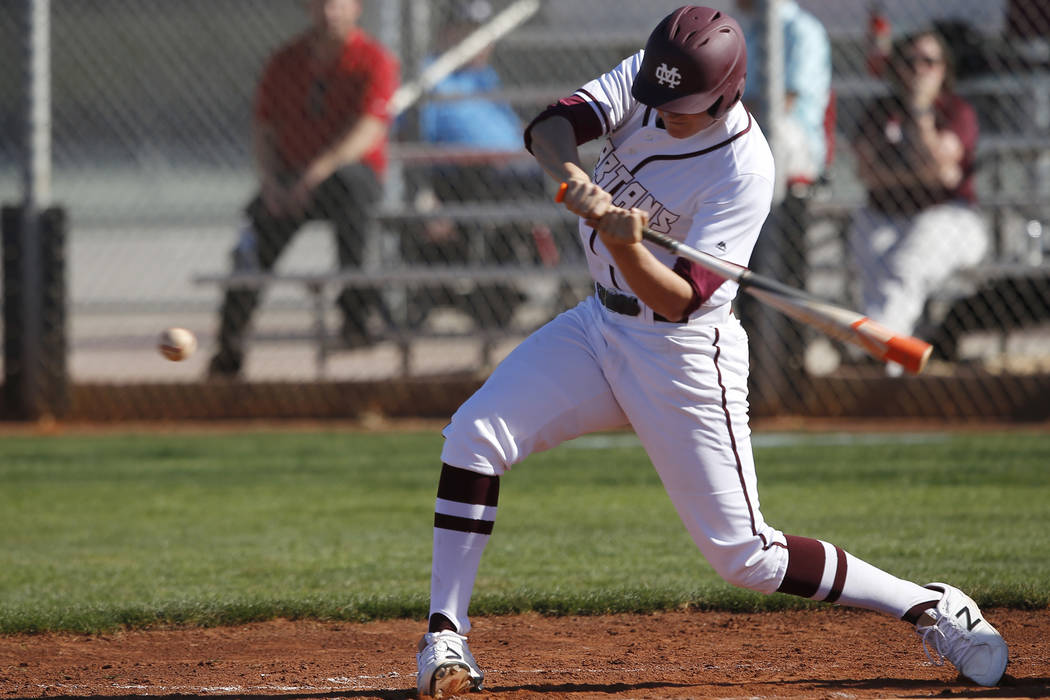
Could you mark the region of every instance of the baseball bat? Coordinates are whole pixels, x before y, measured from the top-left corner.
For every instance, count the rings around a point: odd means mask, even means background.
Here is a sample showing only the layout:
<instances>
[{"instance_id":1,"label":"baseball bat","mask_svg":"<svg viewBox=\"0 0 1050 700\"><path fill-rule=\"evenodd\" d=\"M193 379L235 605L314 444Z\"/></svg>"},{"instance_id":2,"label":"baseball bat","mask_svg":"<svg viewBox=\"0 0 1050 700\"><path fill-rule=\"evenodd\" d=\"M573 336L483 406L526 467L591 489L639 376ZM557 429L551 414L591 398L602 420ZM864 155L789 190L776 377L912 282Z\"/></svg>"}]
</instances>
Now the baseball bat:
<instances>
[{"instance_id":1,"label":"baseball bat","mask_svg":"<svg viewBox=\"0 0 1050 700\"><path fill-rule=\"evenodd\" d=\"M810 294L693 248L666 235L643 228L643 238L678 256L689 260L724 279L736 282L741 289L792 318L809 325L838 340L858 346L880 361L897 363L910 373L917 374L923 370L932 352L932 345L920 339L897 333L862 314L820 299ZM555 198L557 202L562 202L568 185L563 182Z\"/></svg>"},{"instance_id":2,"label":"baseball bat","mask_svg":"<svg viewBox=\"0 0 1050 700\"><path fill-rule=\"evenodd\" d=\"M391 99L388 107L391 117L396 117L410 107L439 82L474 57L486 46L498 40L533 16L541 7L541 0L516 0L427 66L414 81L406 82L397 89Z\"/></svg>"}]
</instances>

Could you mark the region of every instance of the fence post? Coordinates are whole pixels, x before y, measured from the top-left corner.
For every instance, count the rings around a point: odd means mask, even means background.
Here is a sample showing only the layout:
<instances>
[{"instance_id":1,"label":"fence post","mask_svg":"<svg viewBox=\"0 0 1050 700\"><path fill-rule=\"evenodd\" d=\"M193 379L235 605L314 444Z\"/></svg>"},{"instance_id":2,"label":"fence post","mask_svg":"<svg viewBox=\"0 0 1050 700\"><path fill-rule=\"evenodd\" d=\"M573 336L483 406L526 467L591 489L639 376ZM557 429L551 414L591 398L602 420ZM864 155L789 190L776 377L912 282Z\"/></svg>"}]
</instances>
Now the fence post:
<instances>
[{"instance_id":1,"label":"fence post","mask_svg":"<svg viewBox=\"0 0 1050 700\"><path fill-rule=\"evenodd\" d=\"M65 262L64 258L66 217L61 209L51 207L51 127L50 0L23 0L24 125L22 136L23 201L21 207L5 207L2 215L4 276L4 393L8 410L13 417L29 420L64 414L68 406L68 380L66 370Z\"/></svg>"}]
</instances>

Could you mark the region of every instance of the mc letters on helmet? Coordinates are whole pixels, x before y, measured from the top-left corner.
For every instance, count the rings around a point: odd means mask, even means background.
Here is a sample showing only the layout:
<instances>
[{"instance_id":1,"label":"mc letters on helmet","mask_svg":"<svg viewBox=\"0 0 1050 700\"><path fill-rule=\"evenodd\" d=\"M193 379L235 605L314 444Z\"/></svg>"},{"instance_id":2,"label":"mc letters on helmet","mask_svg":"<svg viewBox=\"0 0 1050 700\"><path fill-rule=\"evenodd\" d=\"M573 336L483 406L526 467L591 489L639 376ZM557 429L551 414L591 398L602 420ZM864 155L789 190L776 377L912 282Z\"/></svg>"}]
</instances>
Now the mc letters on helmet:
<instances>
[{"instance_id":1,"label":"mc letters on helmet","mask_svg":"<svg viewBox=\"0 0 1050 700\"><path fill-rule=\"evenodd\" d=\"M672 89L677 87L681 82L681 75L677 67L668 67L667 63L662 63L655 69L655 77L660 85L666 85Z\"/></svg>"}]
</instances>

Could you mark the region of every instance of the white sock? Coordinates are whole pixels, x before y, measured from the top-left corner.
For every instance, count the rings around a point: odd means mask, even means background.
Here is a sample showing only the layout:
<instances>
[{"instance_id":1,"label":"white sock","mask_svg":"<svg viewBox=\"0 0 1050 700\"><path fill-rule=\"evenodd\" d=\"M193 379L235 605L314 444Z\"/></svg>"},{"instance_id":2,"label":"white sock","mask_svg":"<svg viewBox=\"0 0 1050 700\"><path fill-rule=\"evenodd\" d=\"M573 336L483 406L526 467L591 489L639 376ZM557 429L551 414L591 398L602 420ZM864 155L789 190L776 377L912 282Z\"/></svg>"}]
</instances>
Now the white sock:
<instances>
[{"instance_id":1,"label":"white sock","mask_svg":"<svg viewBox=\"0 0 1050 700\"><path fill-rule=\"evenodd\" d=\"M812 599L883 612L899 618L912 617L916 614L913 608L939 599L939 594L914 583L896 577L826 542L810 538L789 535L785 537L788 546L789 558L785 576L778 589L782 592Z\"/></svg>"},{"instance_id":2,"label":"white sock","mask_svg":"<svg viewBox=\"0 0 1050 700\"><path fill-rule=\"evenodd\" d=\"M466 634L471 627L467 613L481 557L490 535L449 530L435 527L433 539L433 557L430 593L430 614L441 613L455 624L460 634Z\"/></svg>"},{"instance_id":3,"label":"white sock","mask_svg":"<svg viewBox=\"0 0 1050 700\"><path fill-rule=\"evenodd\" d=\"M847 570L845 584L838 601L840 604L883 612L902 619L914 606L933 600L938 600L940 595L915 583L896 577L846 552Z\"/></svg>"}]
</instances>

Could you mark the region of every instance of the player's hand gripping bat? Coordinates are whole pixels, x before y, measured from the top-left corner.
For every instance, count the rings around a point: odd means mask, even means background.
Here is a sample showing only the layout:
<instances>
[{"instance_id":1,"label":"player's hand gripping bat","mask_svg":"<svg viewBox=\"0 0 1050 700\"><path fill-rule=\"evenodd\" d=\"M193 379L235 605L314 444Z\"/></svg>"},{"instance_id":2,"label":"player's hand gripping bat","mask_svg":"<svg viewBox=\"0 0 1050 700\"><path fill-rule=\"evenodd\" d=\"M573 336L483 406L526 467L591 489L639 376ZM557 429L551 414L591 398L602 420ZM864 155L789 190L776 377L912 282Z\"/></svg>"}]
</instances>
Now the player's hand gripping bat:
<instances>
[{"instance_id":1,"label":"player's hand gripping bat","mask_svg":"<svg viewBox=\"0 0 1050 700\"><path fill-rule=\"evenodd\" d=\"M900 335L857 312L843 308L739 266L693 248L662 234L643 228L643 238L675 254L699 265L724 279L735 281L742 290L791 317L816 328L833 338L859 346L871 355L883 362L891 361L901 365L908 373L917 374L923 370L932 351L930 344L915 337ZM562 203L568 185L563 182L555 199Z\"/></svg>"}]
</instances>

